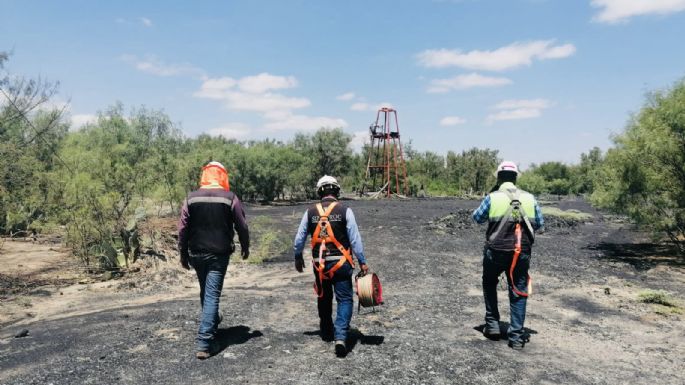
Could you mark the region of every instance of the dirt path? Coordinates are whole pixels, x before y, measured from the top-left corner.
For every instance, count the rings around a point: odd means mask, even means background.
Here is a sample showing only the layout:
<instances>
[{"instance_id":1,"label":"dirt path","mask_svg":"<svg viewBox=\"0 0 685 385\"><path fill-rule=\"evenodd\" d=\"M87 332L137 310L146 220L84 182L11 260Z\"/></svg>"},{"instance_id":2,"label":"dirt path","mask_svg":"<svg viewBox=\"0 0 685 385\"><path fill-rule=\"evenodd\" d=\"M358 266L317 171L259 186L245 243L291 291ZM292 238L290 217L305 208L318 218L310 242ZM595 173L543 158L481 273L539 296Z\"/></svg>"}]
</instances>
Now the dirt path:
<instances>
[{"instance_id":1,"label":"dirt path","mask_svg":"<svg viewBox=\"0 0 685 385\"><path fill-rule=\"evenodd\" d=\"M225 349L204 363L193 359L192 350L199 306L193 274L163 266L145 282L131 286L127 279L87 285L73 301L73 309L36 310L37 316L4 326L0 331L0 384L128 384L151 383L177 384L198 383L314 384L319 383L430 384L685 384L685 340L683 315L663 306L640 303L637 295L644 289L666 289L681 303L685 295L685 270L678 260L648 250L625 260L610 245L625 244L636 236L619 226L599 219L573 228L552 228L538 239L532 260L535 294L529 301L526 324L533 336L522 352L514 352L503 342L486 341L476 329L482 324L483 308L480 283L483 228L471 225L464 217L478 202L453 200L414 200L381 202L350 202L360 224L371 268L381 274L387 303L376 314L364 309L353 317L352 353L344 360L334 358L331 345L320 341L311 274L297 274L289 261L268 263L259 266L231 263L222 301L224 321L219 335ZM294 231L303 207L274 207L248 211L249 215L266 215ZM501 288L500 307L504 319L509 316L505 290ZM11 338L22 327L31 330L27 338ZM452 225L432 220L453 213ZM51 299L55 304L66 303L61 296Z\"/></svg>"}]
</instances>

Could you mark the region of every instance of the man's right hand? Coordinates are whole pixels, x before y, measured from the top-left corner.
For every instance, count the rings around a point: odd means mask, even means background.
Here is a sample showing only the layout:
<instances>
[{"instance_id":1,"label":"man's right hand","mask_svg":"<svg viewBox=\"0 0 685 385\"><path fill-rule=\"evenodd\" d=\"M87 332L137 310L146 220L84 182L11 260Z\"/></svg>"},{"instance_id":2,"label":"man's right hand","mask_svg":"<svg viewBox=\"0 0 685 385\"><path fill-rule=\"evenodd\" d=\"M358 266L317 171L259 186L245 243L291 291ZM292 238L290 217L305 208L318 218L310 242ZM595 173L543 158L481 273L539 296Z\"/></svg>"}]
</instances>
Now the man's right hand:
<instances>
[{"instance_id":1,"label":"man's right hand","mask_svg":"<svg viewBox=\"0 0 685 385\"><path fill-rule=\"evenodd\" d=\"M188 257L181 256L181 261L180 259L181 265L182 267L187 270L190 270L190 266Z\"/></svg>"},{"instance_id":2,"label":"man's right hand","mask_svg":"<svg viewBox=\"0 0 685 385\"><path fill-rule=\"evenodd\" d=\"M295 257L295 267L298 272L302 273L303 271L304 265L304 261L302 255L300 255Z\"/></svg>"}]
</instances>

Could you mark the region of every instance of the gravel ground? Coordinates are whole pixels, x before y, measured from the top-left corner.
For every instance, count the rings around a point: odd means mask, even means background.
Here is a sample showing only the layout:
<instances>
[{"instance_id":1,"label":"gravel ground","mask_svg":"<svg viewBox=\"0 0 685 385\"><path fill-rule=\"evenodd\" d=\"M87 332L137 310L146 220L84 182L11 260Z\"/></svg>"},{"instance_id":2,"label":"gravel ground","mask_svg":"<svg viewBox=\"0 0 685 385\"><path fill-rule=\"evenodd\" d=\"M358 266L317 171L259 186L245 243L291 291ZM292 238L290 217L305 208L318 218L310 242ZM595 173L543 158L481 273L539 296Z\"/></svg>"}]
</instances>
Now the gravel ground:
<instances>
[{"instance_id":1,"label":"gravel ground","mask_svg":"<svg viewBox=\"0 0 685 385\"><path fill-rule=\"evenodd\" d=\"M133 307L114 307L88 314L9 325L0 330L0 384L311 384L522 384L685 384L685 341L683 316L676 309L638 302L638 293L646 288L668 290L678 301L685 297L685 269L682 261L660 246L634 242L644 240L627 225L606 220L583 202L564 202L563 209L574 208L596 215L589 222L552 226L538 238L533 254L531 273L534 281L534 295L529 299L526 324L532 339L522 352L509 349L505 340L496 342L485 339L480 332L484 309L480 287L482 247L485 227L473 224L468 217L478 201L431 199L427 200L350 201L362 231L369 266L382 278L386 304L375 311L366 308L354 313L350 355L343 359L335 358L332 344L320 341L311 273L296 274L289 255L276 256L273 262L257 266L231 264L222 296L223 322L220 329L221 352L206 361L195 360L192 351L199 309L196 288L189 288L186 297ZM250 206L248 216L265 215L294 232L304 209L304 205L272 207ZM500 287L500 310L504 321L508 316L506 290ZM31 332L24 338L12 338L24 328ZM120 295L134 297L140 293L123 291Z\"/></svg>"}]
</instances>

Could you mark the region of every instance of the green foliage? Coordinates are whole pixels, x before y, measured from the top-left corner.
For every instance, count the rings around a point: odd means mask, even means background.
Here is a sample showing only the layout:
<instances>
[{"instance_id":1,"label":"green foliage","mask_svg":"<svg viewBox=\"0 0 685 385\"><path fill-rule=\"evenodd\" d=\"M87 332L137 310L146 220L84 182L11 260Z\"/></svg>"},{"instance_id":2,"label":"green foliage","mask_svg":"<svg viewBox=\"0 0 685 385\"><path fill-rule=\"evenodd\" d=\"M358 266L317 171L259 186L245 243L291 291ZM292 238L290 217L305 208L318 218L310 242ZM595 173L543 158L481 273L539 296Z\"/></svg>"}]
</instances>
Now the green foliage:
<instances>
[{"instance_id":1,"label":"green foliage","mask_svg":"<svg viewBox=\"0 0 685 385\"><path fill-rule=\"evenodd\" d=\"M579 165L571 168L571 174L570 179L571 187L571 191L581 194L589 194L593 192L598 176L598 171L604 159L601 150L597 147L593 147L587 154L582 152L580 163Z\"/></svg>"},{"instance_id":2,"label":"green foliage","mask_svg":"<svg viewBox=\"0 0 685 385\"><path fill-rule=\"evenodd\" d=\"M524 172L518 177L517 182L517 186L533 194L538 194L549 193L548 183L543 176L538 174L533 171L529 170L529 171Z\"/></svg>"},{"instance_id":3,"label":"green foliage","mask_svg":"<svg viewBox=\"0 0 685 385\"><path fill-rule=\"evenodd\" d=\"M568 165L558 162L546 162L539 165L534 164L519 177L519 186L528 191L535 194L541 194L546 193L558 195L579 194L588 194L594 191L595 182L599 176L597 172L603 161L601 150L595 147L586 154L581 154L581 160L579 165Z\"/></svg>"},{"instance_id":4,"label":"green foliage","mask_svg":"<svg viewBox=\"0 0 685 385\"><path fill-rule=\"evenodd\" d=\"M673 307L677 307L675 300L666 292L662 290L652 290L648 289L642 291L638 293L638 297L641 302L648 303L659 304L664 306Z\"/></svg>"},{"instance_id":5,"label":"green foliage","mask_svg":"<svg viewBox=\"0 0 685 385\"><path fill-rule=\"evenodd\" d=\"M582 212L578 210L573 209L567 210L562 210L555 207L551 207L545 206L541 208L544 216L556 217L564 219L569 219L579 221L583 221L588 220L592 218L592 214Z\"/></svg>"},{"instance_id":6,"label":"green foliage","mask_svg":"<svg viewBox=\"0 0 685 385\"><path fill-rule=\"evenodd\" d=\"M55 203L49 200L51 186L50 175L59 165L54 155L67 131L67 126L63 121L62 111L58 109L46 110L43 106L56 91L57 85L46 81L10 77L0 72L0 114L0 233L8 233L31 230L48 220L49 207ZM4 52L0 56L0 70L7 56Z\"/></svg>"},{"instance_id":7,"label":"green foliage","mask_svg":"<svg viewBox=\"0 0 685 385\"><path fill-rule=\"evenodd\" d=\"M448 152L446 160L446 170L449 182L454 185L458 190L467 192L480 193L488 192L495 183L496 179L494 173L500 161L497 150L472 148L459 154Z\"/></svg>"},{"instance_id":8,"label":"green foliage","mask_svg":"<svg viewBox=\"0 0 685 385\"><path fill-rule=\"evenodd\" d=\"M292 242L291 236L280 228L272 219L266 216L256 216L250 219L250 230L253 240L253 246L250 251L250 255L247 260L248 263L258 264L278 256L291 252Z\"/></svg>"},{"instance_id":9,"label":"green foliage","mask_svg":"<svg viewBox=\"0 0 685 385\"><path fill-rule=\"evenodd\" d=\"M299 183L305 195L311 198L315 197L315 186L318 179L324 175L331 175L339 178L350 173L350 167L353 161L352 151L349 146L352 139L350 135L343 132L341 128L330 129L322 128L313 135L297 134L292 144L293 148L302 157L297 165L295 174L298 180L292 180L291 184Z\"/></svg>"},{"instance_id":10,"label":"green foliage","mask_svg":"<svg viewBox=\"0 0 685 385\"><path fill-rule=\"evenodd\" d=\"M54 182L54 189L64 206L60 212L62 221L67 227L69 242L84 262L89 263L91 257L99 258L112 266L116 266L116 247L126 250L131 247L131 234L136 228L131 222L144 208L145 199L157 193L172 205L181 200L182 191L179 187L179 167L171 157L175 153L180 155L181 136L163 113L144 109L135 110L126 118L121 105L116 105L100 115L96 123L71 134L66 139L61 158L70 166L60 170Z\"/></svg>"},{"instance_id":11,"label":"green foliage","mask_svg":"<svg viewBox=\"0 0 685 385\"><path fill-rule=\"evenodd\" d=\"M685 169L685 81L680 81L670 89L653 93L639 113L632 118L624 132L614 137L615 148L609 150L603 163L597 174L597 179L603 182L595 185L592 201L601 207L629 215L636 223L652 230L655 235L665 234L685 252Z\"/></svg>"}]
</instances>

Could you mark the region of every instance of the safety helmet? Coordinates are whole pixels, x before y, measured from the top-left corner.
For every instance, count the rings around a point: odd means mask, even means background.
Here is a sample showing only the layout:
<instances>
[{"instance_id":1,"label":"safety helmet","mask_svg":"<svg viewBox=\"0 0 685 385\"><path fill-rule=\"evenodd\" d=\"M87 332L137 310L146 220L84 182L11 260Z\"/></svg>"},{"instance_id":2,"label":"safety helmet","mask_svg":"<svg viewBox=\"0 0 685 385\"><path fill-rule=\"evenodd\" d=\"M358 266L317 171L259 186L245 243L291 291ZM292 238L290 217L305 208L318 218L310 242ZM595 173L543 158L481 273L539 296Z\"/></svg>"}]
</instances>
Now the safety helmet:
<instances>
[{"instance_id":1,"label":"safety helmet","mask_svg":"<svg viewBox=\"0 0 685 385\"><path fill-rule=\"evenodd\" d=\"M316 186L317 192L321 197L328 194L325 192L331 193L337 196L340 189L340 185L337 180L333 176L325 175L319 179Z\"/></svg>"},{"instance_id":2,"label":"safety helmet","mask_svg":"<svg viewBox=\"0 0 685 385\"><path fill-rule=\"evenodd\" d=\"M205 166L204 166L205 168L210 167L217 167L223 170L224 171L226 171L226 169L223 164L217 161L211 161Z\"/></svg>"},{"instance_id":3,"label":"safety helmet","mask_svg":"<svg viewBox=\"0 0 685 385\"><path fill-rule=\"evenodd\" d=\"M514 162L510 161L504 161L499 164L495 173L495 177L496 176L501 172L505 171L514 172L517 176L520 174L517 166Z\"/></svg>"},{"instance_id":4,"label":"safety helmet","mask_svg":"<svg viewBox=\"0 0 685 385\"><path fill-rule=\"evenodd\" d=\"M220 162L212 161L205 165L202 169L200 184L200 188L221 188L225 190L230 190L228 174L224 166Z\"/></svg>"},{"instance_id":5,"label":"safety helmet","mask_svg":"<svg viewBox=\"0 0 685 385\"><path fill-rule=\"evenodd\" d=\"M319 179L316 186L317 188L318 189L324 186L328 185L332 185L336 187L340 188L340 186L336 179L333 176L325 175L323 177Z\"/></svg>"}]
</instances>

